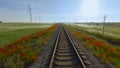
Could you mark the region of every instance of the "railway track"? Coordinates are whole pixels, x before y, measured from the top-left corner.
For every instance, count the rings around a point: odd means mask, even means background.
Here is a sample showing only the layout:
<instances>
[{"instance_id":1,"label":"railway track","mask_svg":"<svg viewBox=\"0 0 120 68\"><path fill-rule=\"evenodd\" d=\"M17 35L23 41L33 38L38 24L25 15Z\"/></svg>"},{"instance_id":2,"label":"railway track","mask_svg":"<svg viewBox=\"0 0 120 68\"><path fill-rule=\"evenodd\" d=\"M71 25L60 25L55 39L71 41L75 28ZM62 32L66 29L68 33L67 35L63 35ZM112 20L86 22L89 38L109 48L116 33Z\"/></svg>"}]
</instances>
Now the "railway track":
<instances>
[{"instance_id":1,"label":"railway track","mask_svg":"<svg viewBox=\"0 0 120 68\"><path fill-rule=\"evenodd\" d=\"M87 57L85 57L83 52L81 51L79 47L75 46L67 31L64 27L60 25L57 38L56 37L56 42L53 49L51 57L49 60L50 60L47 68L86 68L85 63L83 60L83 59L87 59ZM84 55L82 56L82 58L80 54Z\"/></svg>"}]
</instances>

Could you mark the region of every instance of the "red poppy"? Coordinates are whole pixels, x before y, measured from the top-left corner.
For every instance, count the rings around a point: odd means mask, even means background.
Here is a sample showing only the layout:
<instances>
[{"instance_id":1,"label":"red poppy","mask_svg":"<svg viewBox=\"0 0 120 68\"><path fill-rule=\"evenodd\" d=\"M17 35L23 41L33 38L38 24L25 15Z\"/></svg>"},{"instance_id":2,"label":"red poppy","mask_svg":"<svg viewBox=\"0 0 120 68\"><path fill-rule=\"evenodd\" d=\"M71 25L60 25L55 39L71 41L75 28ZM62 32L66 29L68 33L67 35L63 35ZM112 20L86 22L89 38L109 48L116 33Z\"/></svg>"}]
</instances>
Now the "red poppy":
<instances>
[{"instance_id":1,"label":"red poppy","mask_svg":"<svg viewBox=\"0 0 120 68\"><path fill-rule=\"evenodd\" d=\"M111 57L108 55L106 55L106 58L109 59Z\"/></svg>"},{"instance_id":2,"label":"red poppy","mask_svg":"<svg viewBox=\"0 0 120 68\"><path fill-rule=\"evenodd\" d=\"M2 51L2 48L0 48L0 51Z\"/></svg>"},{"instance_id":3,"label":"red poppy","mask_svg":"<svg viewBox=\"0 0 120 68\"><path fill-rule=\"evenodd\" d=\"M25 58L26 56L25 52L23 55L22 53L22 58Z\"/></svg>"},{"instance_id":4,"label":"red poppy","mask_svg":"<svg viewBox=\"0 0 120 68\"><path fill-rule=\"evenodd\" d=\"M2 52L3 55L6 55L6 52Z\"/></svg>"},{"instance_id":5,"label":"red poppy","mask_svg":"<svg viewBox=\"0 0 120 68\"><path fill-rule=\"evenodd\" d=\"M116 59L120 61L120 58L118 58Z\"/></svg>"},{"instance_id":6,"label":"red poppy","mask_svg":"<svg viewBox=\"0 0 120 68\"><path fill-rule=\"evenodd\" d=\"M35 55L32 59L32 62L35 62L37 60L38 56L37 54L36 57Z\"/></svg>"},{"instance_id":7,"label":"red poppy","mask_svg":"<svg viewBox=\"0 0 120 68\"><path fill-rule=\"evenodd\" d=\"M115 49L113 48L111 48L107 51L110 52L115 52Z\"/></svg>"},{"instance_id":8,"label":"red poppy","mask_svg":"<svg viewBox=\"0 0 120 68\"><path fill-rule=\"evenodd\" d=\"M100 48L104 48L104 44L101 42L97 40L96 40L92 43L95 45L99 47Z\"/></svg>"},{"instance_id":9,"label":"red poppy","mask_svg":"<svg viewBox=\"0 0 120 68\"><path fill-rule=\"evenodd\" d=\"M92 41L94 39L91 37L87 36L86 39Z\"/></svg>"}]
</instances>

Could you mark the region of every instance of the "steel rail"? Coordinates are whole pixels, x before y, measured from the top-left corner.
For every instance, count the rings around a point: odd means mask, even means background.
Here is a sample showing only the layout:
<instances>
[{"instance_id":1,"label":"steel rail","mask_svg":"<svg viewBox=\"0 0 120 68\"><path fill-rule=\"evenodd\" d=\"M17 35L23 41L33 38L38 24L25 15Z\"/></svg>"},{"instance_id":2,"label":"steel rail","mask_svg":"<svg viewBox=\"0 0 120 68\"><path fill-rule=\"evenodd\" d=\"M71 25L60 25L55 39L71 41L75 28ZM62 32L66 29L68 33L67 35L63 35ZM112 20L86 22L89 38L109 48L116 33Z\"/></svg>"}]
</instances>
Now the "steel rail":
<instances>
[{"instance_id":1,"label":"steel rail","mask_svg":"<svg viewBox=\"0 0 120 68\"><path fill-rule=\"evenodd\" d=\"M87 68L86 67L83 61L78 52L78 51L75 46L73 42L66 29L64 29L66 28L62 26L60 27L59 28L58 35L57 36L55 44L54 49L51 60L50 59L50 63L49 68L52 68L55 56L55 55L59 41L60 37L60 30L62 27L65 33L68 38L68 39L70 42L74 50L77 55L77 57L78 57L80 62L81 62L83 68Z\"/></svg>"},{"instance_id":2,"label":"steel rail","mask_svg":"<svg viewBox=\"0 0 120 68\"><path fill-rule=\"evenodd\" d=\"M64 29L66 34L67 34L68 39L69 37L70 42L72 45L79 59L83 66L83 68L87 68L86 67L83 61L78 52L78 51L75 46L71 38L67 32L64 26L63 29Z\"/></svg>"},{"instance_id":3,"label":"steel rail","mask_svg":"<svg viewBox=\"0 0 120 68\"><path fill-rule=\"evenodd\" d=\"M54 50L51 61L50 62L49 68L52 68L52 64L54 60L55 55L58 44L58 43L60 36L60 28L59 26L59 31L57 37L57 39L55 43L55 47Z\"/></svg>"}]
</instances>

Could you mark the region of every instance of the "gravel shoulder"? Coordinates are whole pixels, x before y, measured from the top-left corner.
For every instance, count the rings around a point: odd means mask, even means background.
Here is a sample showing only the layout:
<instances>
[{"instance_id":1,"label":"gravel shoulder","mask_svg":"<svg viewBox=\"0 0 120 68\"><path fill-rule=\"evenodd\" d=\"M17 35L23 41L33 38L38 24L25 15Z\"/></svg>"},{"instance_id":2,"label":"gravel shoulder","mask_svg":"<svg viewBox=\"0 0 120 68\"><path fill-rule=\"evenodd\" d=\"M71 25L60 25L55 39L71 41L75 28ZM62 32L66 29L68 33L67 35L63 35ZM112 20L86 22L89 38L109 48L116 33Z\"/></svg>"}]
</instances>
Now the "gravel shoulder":
<instances>
[{"instance_id":1,"label":"gravel shoulder","mask_svg":"<svg viewBox=\"0 0 120 68\"><path fill-rule=\"evenodd\" d=\"M92 51L91 51L85 47L85 45L81 42L79 41L77 37L68 31L70 35L72 40L73 40L74 44L79 46L81 49L89 59L90 63L91 61L91 66L90 64L88 68L115 68L110 64L105 64L100 61L100 59L99 59L94 55L93 55Z\"/></svg>"},{"instance_id":2,"label":"gravel shoulder","mask_svg":"<svg viewBox=\"0 0 120 68\"><path fill-rule=\"evenodd\" d=\"M54 45L54 44L56 40L58 29L57 29L53 36L51 38L50 42L46 45L43 46L39 57L37 61L30 66L30 68L47 68L47 65L45 64L49 63L48 59L50 58L50 54L53 49ZM86 58L87 57L91 64L86 67L89 68L113 68L112 65L104 64L99 60L101 59L99 59L95 56L93 55L91 51L86 48L83 43L78 40L76 36L75 38L75 35L71 34L68 30L70 36L76 46L77 44L85 54Z\"/></svg>"},{"instance_id":3,"label":"gravel shoulder","mask_svg":"<svg viewBox=\"0 0 120 68\"><path fill-rule=\"evenodd\" d=\"M45 63L46 65L47 60L49 57L49 55L53 47L56 40L57 35L58 31L58 29L57 29L51 38L50 42L48 44L43 46L41 50L41 52L38 58L38 60L31 65L30 68L44 68Z\"/></svg>"}]
</instances>

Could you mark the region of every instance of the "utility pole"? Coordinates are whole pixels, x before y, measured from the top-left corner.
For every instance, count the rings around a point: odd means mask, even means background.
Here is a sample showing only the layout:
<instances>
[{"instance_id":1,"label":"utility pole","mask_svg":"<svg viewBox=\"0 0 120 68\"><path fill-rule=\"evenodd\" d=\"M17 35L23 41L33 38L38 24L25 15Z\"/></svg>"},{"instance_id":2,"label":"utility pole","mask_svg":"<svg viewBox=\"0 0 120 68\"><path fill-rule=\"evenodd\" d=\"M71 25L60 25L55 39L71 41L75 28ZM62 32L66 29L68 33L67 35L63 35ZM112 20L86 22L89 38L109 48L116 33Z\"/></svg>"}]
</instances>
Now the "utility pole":
<instances>
[{"instance_id":1,"label":"utility pole","mask_svg":"<svg viewBox=\"0 0 120 68\"><path fill-rule=\"evenodd\" d=\"M32 11L31 13L32 10L29 4L28 5L28 11L30 15L30 21L32 24Z\"/></svg>"},{"instance_id":2,"label":"utility pole","mask_svg":"<svg viewBox=\"0 0 120 68\"><path fill-rule=\"evenodd\" d=\"M105 24L106 18L107 18L105 14L104 16L103 19L104 17L103 24L103 28L102 32L104 35Z\"/></svg>"}]
</instances>

